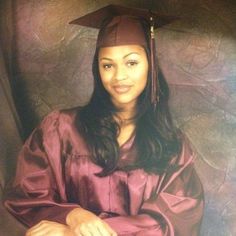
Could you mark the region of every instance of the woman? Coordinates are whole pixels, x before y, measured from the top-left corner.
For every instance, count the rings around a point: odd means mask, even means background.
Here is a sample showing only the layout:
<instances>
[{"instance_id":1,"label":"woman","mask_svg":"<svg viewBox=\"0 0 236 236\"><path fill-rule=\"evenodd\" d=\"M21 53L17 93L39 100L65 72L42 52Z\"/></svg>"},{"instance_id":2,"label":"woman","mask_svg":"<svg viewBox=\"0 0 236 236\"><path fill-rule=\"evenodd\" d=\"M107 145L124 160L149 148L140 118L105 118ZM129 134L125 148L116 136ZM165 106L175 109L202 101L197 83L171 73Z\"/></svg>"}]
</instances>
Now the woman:
<instances>
[{"instance_id":1,"label":"woman","mask_svg":"<svg viewBox=\"0 0 236 236\"><path fill-rule=\"evenodd\" d=\"M155 76L153 56L153 42L149 33L150 27L149 22L137 16L118 15L105 22L99 32L93 66L93 71L95 82L95 88L91 99L87 105L81 108L53 112L45 118L39 126L33 132L23 147L19 156L17 173L14 184L5 202L7 209L26 225L30 227L25 236L75 235L87 236L130 235L144 236L153 235L176 235L183 236L198 235L203 211L203 198L202 187L193 166L194 156L187 142L181 134L174 128L168 108L168 87L161 72L156 82Z\"/></svg>"}]
</instances>

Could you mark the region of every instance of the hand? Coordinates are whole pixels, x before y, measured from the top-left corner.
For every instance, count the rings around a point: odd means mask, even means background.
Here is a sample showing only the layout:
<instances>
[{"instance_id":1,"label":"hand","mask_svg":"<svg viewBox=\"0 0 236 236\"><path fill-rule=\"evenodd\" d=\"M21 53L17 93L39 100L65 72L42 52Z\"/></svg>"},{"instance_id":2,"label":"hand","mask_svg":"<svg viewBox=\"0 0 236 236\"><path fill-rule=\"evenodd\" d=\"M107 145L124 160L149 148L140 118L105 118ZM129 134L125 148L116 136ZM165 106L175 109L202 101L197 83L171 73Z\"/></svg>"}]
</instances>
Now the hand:
<instances>
[{"instance_id":1,"label":"hand","mask_svg":"<svg viewBox=\"0 0 236 236\"><path fill-rule=\"evenodd\" d=\"M67 215L66 223L69 225L76 236L117 236L117 234L107 223L91 212L86 210L82 208L77 208L73 210Z\"/></svg>"},{"instance_id":2,"label":"hand","mask_svg":"<svg viewBox=\"0 0 236 236\"><path fill-rule=\"evenodd\" d=\"M36 225L32 227L26 232L25 236L74 236L73 232L72 232L68 226L61 224L56 222L43 220Z\"/></svg>"}]
</instances>

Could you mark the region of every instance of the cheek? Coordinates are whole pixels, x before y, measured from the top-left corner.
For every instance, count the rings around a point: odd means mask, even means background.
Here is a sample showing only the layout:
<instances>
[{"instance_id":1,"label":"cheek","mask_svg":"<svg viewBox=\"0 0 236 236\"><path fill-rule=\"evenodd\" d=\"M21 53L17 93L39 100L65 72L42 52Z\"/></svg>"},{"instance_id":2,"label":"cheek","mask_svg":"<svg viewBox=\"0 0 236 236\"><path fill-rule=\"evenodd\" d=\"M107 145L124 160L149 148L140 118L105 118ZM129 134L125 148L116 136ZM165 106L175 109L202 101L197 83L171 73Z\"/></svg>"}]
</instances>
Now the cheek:
<instances>
[{"instance_id":1,"label":"cheek","mask_svg":"<svg viewBox=\"0 0 236 236\"><path fill-rule=\"evenodd\" d=\"M100 71L99 74L100 72L100 76L101 82L106 90L110 88L109 87L112 76L110 73Z\"/></svg>"},{"instance_id":2,"label":"cheek","mask_svg":"<svg viewBox=\"0 0 236 236\"><path fill-rule=\"evenodd\" d=\"M146 86L148 78L148 68L146 65L145 67L141 69L138 73L139 79L138 77L139 82L138 80L139 83L141 88L139 89L144 89Z\"/></svg>"},{"instance_id":3,"label":"cheek","mask_svg":"<svg viewBox=\"0 0 236 236\"><path fill-rule=\"evenodd\" d=\"M103 69L99 67L99 73L102 84L104 84L104 83L106 80L106 75L103 70Z\"/></svg>"},{"instance_id":4,"label":"cheek","mask_svg":"<svg viewBox=\"0 0 236 236\"><path fill-rule=\"evenodd\" d=\"M147 77L144 78L146 79L142 79L139 84L139 91L140 93L143 92L146 87L147 83Z\"/></svg>"}]
</instances>

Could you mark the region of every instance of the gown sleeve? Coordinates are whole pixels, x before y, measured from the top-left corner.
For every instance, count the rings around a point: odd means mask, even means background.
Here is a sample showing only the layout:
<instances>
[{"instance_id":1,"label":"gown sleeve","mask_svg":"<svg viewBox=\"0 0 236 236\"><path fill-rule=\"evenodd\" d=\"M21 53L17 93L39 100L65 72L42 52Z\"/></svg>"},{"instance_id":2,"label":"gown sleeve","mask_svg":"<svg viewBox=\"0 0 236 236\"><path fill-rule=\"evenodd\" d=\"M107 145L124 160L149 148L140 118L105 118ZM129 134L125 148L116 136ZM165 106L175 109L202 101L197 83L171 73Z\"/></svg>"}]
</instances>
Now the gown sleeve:
<instances>
[{"instance_id":1,"label":"gown sleeve","mask_svg":"<svg viewBox=\"0 0 236 236\"><path fill-rule=\"evenodd\" d=\"M62 146L59 131L59 112L55 111L48 115L36 129L32 133L23 146L21 150L18 158L16 175L13 184L8 188L4 204L7 209L11 213L20 221L24 224L30 227L36 224L42 220L49 220L61 223L65 223L66 215L73 209L80 206L76 204L71 204L67 201L65 186L65 179L63 175L63 164Z\"/></svg>"},{"instance_id":2,"label":"gown sleeve","mask_svg":"<svg viewBox=\"0 0 236 236\"><path fill-rule=\"evenodd\" d=\"M187 143L186 142L183 146L181 155L178 158L178 163L180 167L176 170L168 174L164 174L156 187L156 192L147 199L144 199L138 215L134 216L121 216L105 219L106 222L117 232L119 236L196 236L200 234L200 229L204 206L204 198L202 185L196 172L194 166L194 156Z\"/></svg>"}]
</instances>

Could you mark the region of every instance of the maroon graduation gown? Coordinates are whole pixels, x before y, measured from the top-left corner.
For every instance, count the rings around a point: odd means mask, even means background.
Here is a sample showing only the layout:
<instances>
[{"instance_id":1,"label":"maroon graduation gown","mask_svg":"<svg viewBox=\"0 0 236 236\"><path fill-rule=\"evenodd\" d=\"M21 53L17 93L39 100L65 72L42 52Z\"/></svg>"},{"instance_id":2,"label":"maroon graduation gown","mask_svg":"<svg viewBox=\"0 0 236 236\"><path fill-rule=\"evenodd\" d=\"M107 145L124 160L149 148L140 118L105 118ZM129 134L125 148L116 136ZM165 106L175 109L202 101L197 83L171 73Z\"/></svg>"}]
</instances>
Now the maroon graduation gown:
<instances>
[{"instance_id":1,"label":"maroon graduation gown","mask_svg":"<svg viewBox=\"0 0 236 236\"><path fill-rule=\"evenodd\" d=\"M94 174L101 171L101 167L90 161L88 149L84 140L78 132L74 123L77 110L68 110L66 111L56 111L47 116L33 132L24 145L19 156L16 176L5 203L6 208L22 222L28 226L32 226L44 219L64 223L67 214L73 209L80 206L93 212L105 220L119 235L128 236L193 236L198 235L201 222L204 203L202 186L193 166L194 156L188 144L184 141L181 153L177 158L180 168L168 174L159 175L147 173L142 169L138 169L126 171L118 170L106 177L98 177ZM120 149L120 166L124 165L135 159L134 135Z\"/></svg>"}]
</instances>

